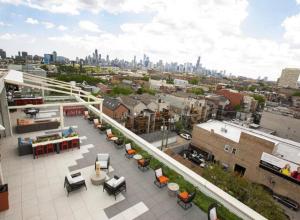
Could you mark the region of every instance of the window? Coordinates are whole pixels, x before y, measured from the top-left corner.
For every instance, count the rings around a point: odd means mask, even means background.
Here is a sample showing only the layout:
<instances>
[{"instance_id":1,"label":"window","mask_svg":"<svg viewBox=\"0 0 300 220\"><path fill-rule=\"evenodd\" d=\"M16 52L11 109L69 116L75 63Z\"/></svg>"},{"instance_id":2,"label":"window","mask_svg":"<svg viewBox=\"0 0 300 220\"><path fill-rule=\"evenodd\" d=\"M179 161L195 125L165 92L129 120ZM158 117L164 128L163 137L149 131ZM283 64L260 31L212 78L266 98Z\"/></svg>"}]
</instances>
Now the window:
<instances>
[{"instance_id":1,"label":"window","mask_svg":"<svg viewBox=\"0 0 300 220\"><path fill-rule=\"evenodd\" d=\"M247 169L242 166L237 164L235 164L234 171L236 173L242 177L243 176L244 176L246 170Z\"/></svg>"},{"instance_id":2,"label":"window","mask_svg":"<svg viewBox=\"0 0 300 220\"><path fill-rule=\"evenodd\" d=\"M237 149L236 148L232 148L232 149L231 153L235 155L237 151Z\"/></svg>"},{"instance_id":3,"label":"window","mask_svg":"<svg viewBox=\"0 0 300 220\"><path fill-rule=\"evenodd\" d=\"M229 145L225 145L224 147L224 151L229 152L230 152L231 147Z\"/></svg>"}]
</instances>

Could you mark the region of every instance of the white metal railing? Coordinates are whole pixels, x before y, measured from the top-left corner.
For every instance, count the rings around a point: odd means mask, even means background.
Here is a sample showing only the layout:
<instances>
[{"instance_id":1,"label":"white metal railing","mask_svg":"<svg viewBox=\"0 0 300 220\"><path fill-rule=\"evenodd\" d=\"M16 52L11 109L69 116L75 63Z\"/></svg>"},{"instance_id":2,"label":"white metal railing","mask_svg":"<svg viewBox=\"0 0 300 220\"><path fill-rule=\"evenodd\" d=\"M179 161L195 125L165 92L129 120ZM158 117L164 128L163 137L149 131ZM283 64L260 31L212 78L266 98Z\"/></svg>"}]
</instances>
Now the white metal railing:
<instances>
[{"instance_id":1,"label":"white metal railing","mask_svg":"<svg viewBox=\"0 0 300 220\"><path fill-rule=\"evenodd\" d=\"M151 154L157 159L181 175L189 182L195 186L199 188L199 190L208 196L214 199L220 203L232 212L241 218L247 220L267 220L267 219L252 209L236 199L216 186L211 183L199 175L157 148L120 124L108 116L99 111L98 109L91 105L88 105L87 108L95 114L102 118L106 122L110 124L114 127L120 131L128 138L132 140L139 146L146 151ZM85 101L76 95L76 99L81 102Z\"/></svg>"}]
</instances>

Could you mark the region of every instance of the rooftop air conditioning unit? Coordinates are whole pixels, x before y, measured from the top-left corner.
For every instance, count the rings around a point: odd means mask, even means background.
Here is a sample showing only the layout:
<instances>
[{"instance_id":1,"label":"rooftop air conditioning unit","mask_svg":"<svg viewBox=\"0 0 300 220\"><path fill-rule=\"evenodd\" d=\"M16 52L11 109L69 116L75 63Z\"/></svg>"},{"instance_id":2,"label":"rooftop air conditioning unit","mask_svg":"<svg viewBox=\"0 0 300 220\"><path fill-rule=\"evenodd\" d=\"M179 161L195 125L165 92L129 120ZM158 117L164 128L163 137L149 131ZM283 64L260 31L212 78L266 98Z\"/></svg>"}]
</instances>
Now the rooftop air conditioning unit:
<instances>
[{"instance_id":1,"label":"rooftop air conditioning unit","mask_svg":"<svg viewBox=\"0 0 300 220\"><path fill-rule=\"evenodd\" d=\"M227 129L224 127L222 127L221 130L222 132L227 133Z\"/></svg>"}]
</instances>

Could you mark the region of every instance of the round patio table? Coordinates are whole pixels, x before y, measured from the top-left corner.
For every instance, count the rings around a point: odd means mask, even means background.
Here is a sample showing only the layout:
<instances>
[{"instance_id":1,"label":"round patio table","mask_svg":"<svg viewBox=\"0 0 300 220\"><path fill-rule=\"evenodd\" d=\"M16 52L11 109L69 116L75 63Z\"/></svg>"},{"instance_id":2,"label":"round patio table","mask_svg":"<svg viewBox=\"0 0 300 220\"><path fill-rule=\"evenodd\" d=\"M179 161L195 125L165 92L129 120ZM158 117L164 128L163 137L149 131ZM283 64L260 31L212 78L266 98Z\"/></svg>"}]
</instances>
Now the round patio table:
<instances>
[{"instance_id":1,"label":"round patio table","mask_svg":"<svg viewBox=\"0 0 300 220\"><path fill-rule=\"evenodd\" d=\"M100 185L104 183L106 178L106 173L102 171L101 171L99 176L96 175L96 173L91 175L91 181L93 185Z\"/></svg>"},{"instance_id":2,"label":"round patio table","mask_svg":"<svg viewBox=\"0 0 300 220\"><path fill-rule=\"evenodd\" d=\"M169 195L174 197L175 195L176 197L178 190L179 192L179 185L176 183L171 183L173 182L169 183L168 183L167 187L168 185L168 191Z\"/></svg>"},{"instance_id":3,"label":"round patio table","mask_svg":"<svg viewBox=\"0 0 300 220\"><path fill-rule=\"evenodd\" d=\"M132 157L136 160L141 160L143 158L142 155L138 154L136 154Z\"/></svg>"}]
</instances>

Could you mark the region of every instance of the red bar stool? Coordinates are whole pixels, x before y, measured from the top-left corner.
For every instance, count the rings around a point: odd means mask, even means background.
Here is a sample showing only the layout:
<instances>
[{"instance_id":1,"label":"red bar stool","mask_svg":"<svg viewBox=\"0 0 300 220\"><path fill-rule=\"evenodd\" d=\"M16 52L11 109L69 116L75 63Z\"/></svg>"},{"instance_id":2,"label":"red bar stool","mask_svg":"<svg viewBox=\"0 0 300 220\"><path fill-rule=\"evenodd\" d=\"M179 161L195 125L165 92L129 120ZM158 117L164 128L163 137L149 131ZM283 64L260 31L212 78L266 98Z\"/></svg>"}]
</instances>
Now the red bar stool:
<instances>
[{"instance_id":1,"label":"red bar stool","mask_svg":"<svg viewBox=\"0 0 300 220\"><path fill-rule=\"evenodd\" d=\"M73 139L71 142L71 147L72 149L76 147L77 148L78 147L79 149L79 139Z\"/></svg>"},{"instance_id":2,"label":"red bar stool","mask_svg":"<svg viewBox=\"0 0 300 220\"><path fill-rule=\"evenodd\" d=\"M37 159L40 154L44 154L44 145L39 145L41 146L36 146L35 151L35 155Z\"/></svg>"},{"instance_id":3,"label":"red bar stool","mask_svg":"<svg viewBox=\"0 0 300 220\"><path fill-rule=\"evenodd\" d=\"M47 154L50 152L54 152L55 151L54 146L54 144L49 144L46 146L46 150Z\"/></svg>"},{"instance_id":4,"label":"red bar stool","mask_svg":"<svg viewBox=\"0 0 300 220\"><path fill-rule=\"evenodd\" d=\"M64 141L61 143L60 150L68 150L69 146L68 141Z\"/></svg>"}]
</instances>

